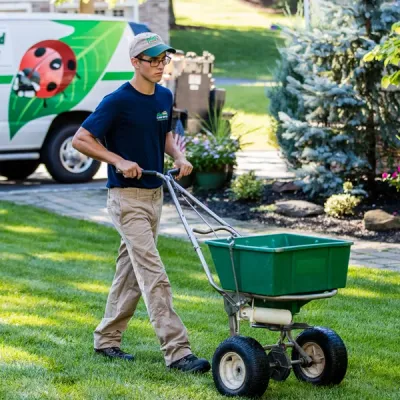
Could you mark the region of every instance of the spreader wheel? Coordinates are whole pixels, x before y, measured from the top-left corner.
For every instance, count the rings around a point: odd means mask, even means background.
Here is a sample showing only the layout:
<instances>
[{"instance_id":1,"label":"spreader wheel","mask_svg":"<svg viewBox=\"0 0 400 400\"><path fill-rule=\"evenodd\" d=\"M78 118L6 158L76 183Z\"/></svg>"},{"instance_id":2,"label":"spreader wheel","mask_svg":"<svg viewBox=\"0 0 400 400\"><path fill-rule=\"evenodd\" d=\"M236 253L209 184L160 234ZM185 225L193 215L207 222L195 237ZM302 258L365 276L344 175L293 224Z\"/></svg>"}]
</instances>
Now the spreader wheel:
<instances>
[{"instance_id":1,"label":"spreader wheel","mask_svg":"<svg viewBox=\"0 0 400 400\"><path fill-rule=\"evenodd\" d=\"M212 371L215 384L217 389L222 395L231 396L237 396L256 397L260 396L264 393L268 386L270 374L268 358L262 346L254 338L239 336L234 336L223 341L217 349L214 354L212 365Z\"/></svg>"},{"instance_id":2,"label":"spreader wheel","mask_svg":"<svg viewBox=\"0 0 400 400\"><path fill-rule=\"evenodd\" d=\"M296 376L299 380L311 383L318 386L335 385L340 383L343 379L347 370L347 350L340 336L330 329L323 327L316 327L304 330L296 339L297 344L311 357L312 361L310 364L303 363L293 365L293 370ZM295 347L292 352L292 360L300 360L301 356Z\"/></svg>"}]
</instances>

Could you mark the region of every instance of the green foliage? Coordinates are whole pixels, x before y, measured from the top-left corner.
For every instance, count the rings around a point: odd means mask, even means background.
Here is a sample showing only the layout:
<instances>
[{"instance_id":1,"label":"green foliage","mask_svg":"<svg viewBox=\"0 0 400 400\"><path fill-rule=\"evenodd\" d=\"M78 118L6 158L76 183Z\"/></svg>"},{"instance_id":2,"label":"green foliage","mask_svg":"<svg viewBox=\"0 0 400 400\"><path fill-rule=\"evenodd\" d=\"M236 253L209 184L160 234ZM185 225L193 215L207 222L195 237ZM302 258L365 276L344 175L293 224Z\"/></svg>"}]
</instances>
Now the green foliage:
<instances>
[{"instance_id":1,"label":"green foliage","mask_svg":"<svg viewBox=\"0 0 400 400\"><path fill-rule=\"evenodd\" d=\"M223 136L218 137L209 132L207 133L199 133L190 138L189 136L186 146L186 154L187 158L192 164L195 171L204 172L211 172L224 171L227 165L236 165L236 153L240 148L240 143L238 139L227 136L223 137Z\"/></svg>"},{"instance_id":2,"label":"green foliage","mask_svg":"<svg viewBox=\"0 0 400 400\"><path fill-rule=\"evenodd\" d=\"M215 110L209 110L207 119L201 119L201 124L202 132L188 138L186 142L186 154L188 159L192 164L195 170L201 172L211 172L224 171L227 166L236 166L236 153L245 145L242 140L244 136L251 132L243 132L235 137L232 135L230 122L224 118L222 110L213 109Z\"/></svg>"},{"instance_id":3,"label":"green foliage","mask_svg":"<svg viewBox=\"0 0 400 400\"><path fill-rule=\"evenodd\" d=\"M324 208L326 213L331 216L338 218L340 218L346 215L354 215L354 208L361 202L361 198L353 195L352 193L355 192L352 182L345 182L343 185L343 194L332 195L326 202Z\"/></svg>"},{"instance_id":4,"label":"green foliage","mask_svg":"<svg viewBox=\"0 0 400 400\"><path fill-rule=\"evenodd\" d=\"M384 61L384 66L387 67L390 65L394 66L395 71L388 75L386 75L382 78L381 83L382 87L386 88L390 85L400 86L400 72L399 68L400 60L400 22L396 22L392 27L391 33L388 39L384 41L379 45L378 45L371 51L365 55L363 59L365 62L380 61Z\"/></svg>"},{"instance_id":5,"label":"green foliage","mask_svg":"<svg viewBox=\"0 0 400 400\"><path fill-rule=\"evenodd\" d=\"M263 190L263 181L255 176L255 172L256 171L252 170L237 177L232 183L231 188L234 198L238 200L258 200L261 198Z\"/></svg>"},{"instance_id":6,"label":"green foliage","mask_svg":"<svg viewBox=\"0 0 400 400\"><path fill-rule=\"evenodd\" d=\"M346 215L354 215L354 208L359 204L361 200L357 197L350 194L336 194L338 195L333 195L327 199L324 208L325 212L329 215L338 218L340 218Z\"/></svg>"},{"instance_id":7,"label":"green foliage","mask_svg":"<svg viewBox=\"0 0 400 400\"><path fill-rule=\"evenodd\" d=\"M389 34L393 22L400 20L400 2L386 3L380 0L366 1L357 0L351 6L321 1L323 11L319 27L311 31L295 31L285 30L288 40L288 46L280 50L282 58L277 74L279 85L269 90L270 112L278 120L277 139L282 152L295 171L303 190L311 197L327 197L341 192L343 182L350 179L360 185L367 183L368 190L373 191L379 157L376 152L377 142L381 145L383 154L387 149L397 146L394 135L400 131L400 92L381 91L380 82L384 72L384 65L377 62L365 63L363 57Z\"/></svg>"}]
</instances>

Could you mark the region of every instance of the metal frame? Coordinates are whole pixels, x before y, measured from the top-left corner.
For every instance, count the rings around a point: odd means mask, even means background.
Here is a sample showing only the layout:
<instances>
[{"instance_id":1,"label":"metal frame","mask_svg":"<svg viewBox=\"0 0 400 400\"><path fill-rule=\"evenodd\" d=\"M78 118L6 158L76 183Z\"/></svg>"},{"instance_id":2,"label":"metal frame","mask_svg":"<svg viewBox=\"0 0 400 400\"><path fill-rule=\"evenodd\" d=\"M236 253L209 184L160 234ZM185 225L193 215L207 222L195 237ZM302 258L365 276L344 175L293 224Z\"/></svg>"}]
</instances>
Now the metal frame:
<instances>
[{"instance_id":1,"label":"metal frame","mask_svg":"<svg viewBox=\"0 0 400 400\"><path fill-rule=\"evenodd\" d=\"M238 335L240 331L240 307L246 304L254 304L254 299L282 302L295 301L306 301L329 298L337 294L337 289L321 293L315 293L300 295L268 296L239 292L235 275L236 291L234 292L225 290L218 286L214 280L194 233L204 234L215 233L222 230L231 233L231 258L233 264L232 254L232 250L235 238L241 236L233 227L217 215L176 182L173 176L177 174L179 170L170 170L166 175L153 171L142 171L144 175L154 175L161 179L165 182L183 225L194 248L200 260L209 282L214 289L223 296L225 309L228 315L229 321L230 336ZM250 327L267 329L281 333L277 344L262 346L266 351L276 348L283 348L285 352L287 347L295 348L302 357L298 360L291 360L291 365L300 364L307 366L312 364L313 360L296 342L292 335L292 330L313 328L309 325L304 323L292 323L284 326L271 324L252 323ZM181 194L191 201L221 225L215 228L211 227L197 211L192 207L209 227L208 230L193 229L189 226L177 196L177 192ZM234 266L232 263L233 273L235 273Z\"/></svg>"}]
</instances>

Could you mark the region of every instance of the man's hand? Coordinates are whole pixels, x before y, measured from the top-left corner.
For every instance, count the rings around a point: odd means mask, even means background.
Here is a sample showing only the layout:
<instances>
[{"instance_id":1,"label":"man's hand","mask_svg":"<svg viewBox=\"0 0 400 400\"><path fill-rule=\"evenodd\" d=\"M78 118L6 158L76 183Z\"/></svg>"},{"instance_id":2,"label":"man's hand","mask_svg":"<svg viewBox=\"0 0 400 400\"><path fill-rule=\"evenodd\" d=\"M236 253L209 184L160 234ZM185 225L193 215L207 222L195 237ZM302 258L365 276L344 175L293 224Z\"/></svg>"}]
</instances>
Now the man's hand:
<instances>
[{"instance_id":1,"label":"man's hand","mask_svg":"<svg viewBox=\"0 0 400 400\"><path fill-rule=\"evenodd\" d=\"M180 172L176 179L178 180L185 176L189 175L192 172L193 168L192 164L183 157L181 158L179 158L174 161L174 167L180 169Z\"/></svg>"},{"instance_id":2,"label":"man's hand","mask_svg":"<svg viewBox=\"0 0 400 400\"><path fill-rule=\"evenodd\" d=\"M122 173L125 178L135 178L140 179L142 175L142 170L136 162L134 162L126 160L119 160L115 165L117 172L118 172Z\"/></svg>"}]
</instances>

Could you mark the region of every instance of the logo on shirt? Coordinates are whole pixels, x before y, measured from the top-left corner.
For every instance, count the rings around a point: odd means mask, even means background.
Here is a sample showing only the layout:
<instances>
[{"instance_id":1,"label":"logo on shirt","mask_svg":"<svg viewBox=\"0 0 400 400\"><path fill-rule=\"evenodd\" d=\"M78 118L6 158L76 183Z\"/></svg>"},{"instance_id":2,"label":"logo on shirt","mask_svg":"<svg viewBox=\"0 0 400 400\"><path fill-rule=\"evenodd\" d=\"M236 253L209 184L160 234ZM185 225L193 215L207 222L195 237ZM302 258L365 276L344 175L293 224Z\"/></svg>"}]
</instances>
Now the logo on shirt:
<instances>
[{"instance_id":1,"label":"logo on shirt","mask_svg":"<svg viewBox=\"0 0 400 400\"><path fill-rule=\"evenodd\" d=\"M167 111L165 111L157 113L157 121L163 121L168 120L168 115Z\"/></svg>"}]
</instances>

